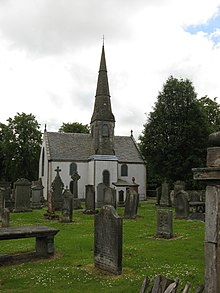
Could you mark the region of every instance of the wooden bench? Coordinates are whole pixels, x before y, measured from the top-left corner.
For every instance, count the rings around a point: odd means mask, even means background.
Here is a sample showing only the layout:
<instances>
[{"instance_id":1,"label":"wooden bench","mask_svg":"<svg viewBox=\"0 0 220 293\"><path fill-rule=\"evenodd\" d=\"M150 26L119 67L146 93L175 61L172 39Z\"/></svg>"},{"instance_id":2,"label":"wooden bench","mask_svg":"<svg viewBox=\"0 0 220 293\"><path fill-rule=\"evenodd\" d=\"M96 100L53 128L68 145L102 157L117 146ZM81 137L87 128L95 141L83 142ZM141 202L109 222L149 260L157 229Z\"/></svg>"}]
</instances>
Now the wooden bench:
<instances>
[{"instance_id":1,"label":"wooden bench","mask_svg":"<svg viewBox=\"0 0 220 293\"><path fill-rule=\"evenodd\" d=\"M20 227L16 227L0 228L0 240L7 240L25 238L35 237L36 239L36 246L35 244L36 255L42 257L48 257L53 255L54 253L54 237L59 231L58 229L46 226L22 226Z\"/></svg>"}]
</instances>

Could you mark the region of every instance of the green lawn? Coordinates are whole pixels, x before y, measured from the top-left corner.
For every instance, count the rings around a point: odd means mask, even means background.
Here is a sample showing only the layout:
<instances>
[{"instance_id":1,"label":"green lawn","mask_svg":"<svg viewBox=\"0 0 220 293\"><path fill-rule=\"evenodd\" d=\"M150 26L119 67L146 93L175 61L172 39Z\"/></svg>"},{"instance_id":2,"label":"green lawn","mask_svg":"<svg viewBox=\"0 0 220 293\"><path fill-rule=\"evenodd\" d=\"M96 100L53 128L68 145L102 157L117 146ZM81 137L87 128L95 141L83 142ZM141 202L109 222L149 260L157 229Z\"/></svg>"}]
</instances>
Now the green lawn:
<instances>
[{"instance_id":1,"label":"green lawn","mask_svg":"<svg viewBox=\"0 0 220 293\"><path fill-rule=\"evenodd\" d=\"M11 226L32 225L46 225L57 228L61 231L55 236L55 248L56 254L54 258L47 260L42 260L27 262L26 263L0 267L0 292L26 292L30 293L57 292L113 292L111 293L121 292L132 293L139 292L143 279L147 275L153 280L155 275L160 274L174 279L179 276L181 282L179 288L183 287L188 280L191 284L191 292L194 292L199 285L204 282L204 223L200 222L181 220L174 220L174 232L175 236L172 240L157 239L153 236L156 232L156 207L153 200L141 203L136 220L123 220L123 268L122 275L118 276L109 276L103 275L94 270L93 261L93 245L94 215L85 215L81 211L74 211L73 218L74 223L60 223L56 221L45 220L43 217L45 210L37 210L30 213L15 213L10 215ZM0 254L31 251L34 247L35 243L35 238L26 239L1 241ZM123 208L117 208L118 214L123 216Z\"/></svg>"}]
</instances>

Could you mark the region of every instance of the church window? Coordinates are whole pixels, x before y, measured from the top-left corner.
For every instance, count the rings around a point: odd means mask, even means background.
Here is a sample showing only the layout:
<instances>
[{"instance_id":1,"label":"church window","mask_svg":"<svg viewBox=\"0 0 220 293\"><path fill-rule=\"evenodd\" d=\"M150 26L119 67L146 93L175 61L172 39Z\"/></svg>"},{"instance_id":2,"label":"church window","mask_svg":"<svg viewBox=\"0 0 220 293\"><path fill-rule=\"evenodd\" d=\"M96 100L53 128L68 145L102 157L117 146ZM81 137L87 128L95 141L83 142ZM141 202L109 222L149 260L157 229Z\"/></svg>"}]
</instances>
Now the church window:
<instances>
[{"instance_id":1,"label":"church window","mask_svg":"<svg viewBox=\"0 0 220 293\"><path fill-rule=\"evenodd\" d=\"M72 175L77 171L77 167L76 163L71 163L70 166L69 173L70 177Z\"/></svg>"},{"instance_id":2,"label":"church window","mask_svg":"<svg viewBox=\"0 0 220 293\"><path fill-rule=\"evenodd\" d=\"M45 160L45 152L43 147L42 154L42 158L41 171L41 175L43 178L44 174Z\"/></svg>"},{"instance_id":3,"label":"church window","mask_svg":"<svg viewBox=\"0 0 220 293\"><path fill-rule=\"evenodd\" d=\"M110 186L110 174L108 170L104 170L103 173L103 182L106 186Z\"/></svg>"},{"instance_id":4,"label":"church window","mask_svg":"<svg viewBox=\"0 0 220 293\"><path fill-rule=\"evenodd\" d=\"M103 124L102 129L102 136L105 137L109 137L109 128L107 124Z\"/></svg>"},{"instance_id":5,"label":"church window","mask_svg":"<svg viewBox=\"0 0 220 293\"><path fill-rule=\"evenodd\" d=\"M128 166L126 164L122 164L121 167L121 176L128 176Z\"/></svg>"}]
</instances>

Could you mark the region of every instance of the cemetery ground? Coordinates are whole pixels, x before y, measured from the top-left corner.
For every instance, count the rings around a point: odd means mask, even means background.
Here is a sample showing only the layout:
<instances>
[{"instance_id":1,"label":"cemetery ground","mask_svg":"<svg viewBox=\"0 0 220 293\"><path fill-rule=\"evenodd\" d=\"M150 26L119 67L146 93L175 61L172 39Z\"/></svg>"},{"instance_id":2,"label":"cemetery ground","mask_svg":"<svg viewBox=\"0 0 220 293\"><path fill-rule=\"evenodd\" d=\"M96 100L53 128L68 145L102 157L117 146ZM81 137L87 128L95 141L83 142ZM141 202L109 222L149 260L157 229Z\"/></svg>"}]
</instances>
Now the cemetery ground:
<instances>
[{"instance_id":1,"label":"cemetery ground","mask_svg":"<svg viewBox=\"0 0 220 293\"><path fill-rule=\"evenodd\" d=\"M123 245L122 274L118 276L109 276L94 270L93 254L94 248L94 215L85 215L82 210L73 210L73 223L61 223L57 221L43 219L46 209L23 213L10 213L10 226L39 225L54 227L60 230L55 237L55 256L49 259L33 260L29 262L0 266L0 292L75 292L121 292L132 293L139 292L144 277L148 275L152 281L158 273L172 279L180 278L179 289L184 287L187 281L191 284L190 292L194 292L204 281L204 223L196 221L176 220L174 211L173 229L174 233L174 238L168 240L155 238L157 224L156 219L156 213L157 207L153 199L141 203L138 212L138 216L135 220L123 219ZM35 244L35 238L13 240L1 240L0 254L16 253L32 251ZM124 208L117 208L117 213L123 218Z\"/></svg>"}]
</instances>

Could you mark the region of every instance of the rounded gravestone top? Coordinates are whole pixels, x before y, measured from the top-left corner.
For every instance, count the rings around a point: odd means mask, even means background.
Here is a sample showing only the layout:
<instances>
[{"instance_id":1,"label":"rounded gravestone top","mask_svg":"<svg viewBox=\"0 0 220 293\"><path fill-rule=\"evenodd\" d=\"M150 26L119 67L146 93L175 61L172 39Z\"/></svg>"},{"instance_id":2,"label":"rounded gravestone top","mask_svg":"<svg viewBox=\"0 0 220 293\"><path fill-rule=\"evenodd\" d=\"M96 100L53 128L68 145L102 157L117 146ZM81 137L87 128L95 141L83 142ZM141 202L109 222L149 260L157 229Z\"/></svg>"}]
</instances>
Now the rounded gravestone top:
<instances>
[{"instance_id":1,"label":"rounded gravestone top","mask_svg":"<svg viewBox=\"0 0 220 293\"><path fill-rule=\"evenodd\" d=\"M214 146L212 147L217 146L219 146L220 148L220 131L218 132L216 132L209 135L209 141L208 139L209 145L210 146Z\"/></svg>"}]
</instances>

